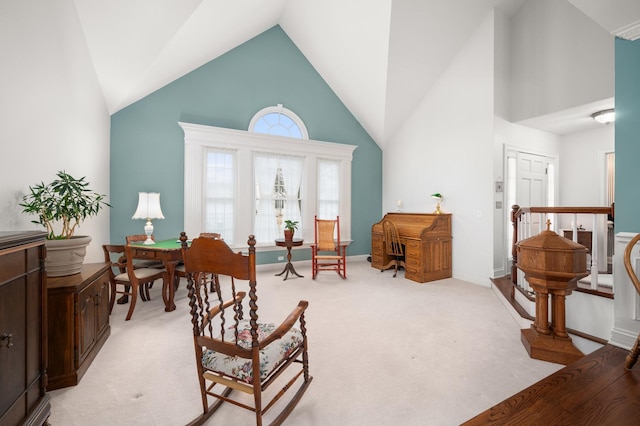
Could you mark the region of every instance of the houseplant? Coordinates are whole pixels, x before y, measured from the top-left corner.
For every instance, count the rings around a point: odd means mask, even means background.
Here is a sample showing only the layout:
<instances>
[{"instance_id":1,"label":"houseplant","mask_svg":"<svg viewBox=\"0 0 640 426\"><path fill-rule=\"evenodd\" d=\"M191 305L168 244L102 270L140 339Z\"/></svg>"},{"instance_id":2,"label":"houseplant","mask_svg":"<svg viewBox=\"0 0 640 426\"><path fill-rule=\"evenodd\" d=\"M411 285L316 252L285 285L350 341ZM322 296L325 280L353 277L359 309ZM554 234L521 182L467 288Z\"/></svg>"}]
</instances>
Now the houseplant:
<instances>
[{"instance_id":1,"label":"houseplant","mask_svg":"<svg viewBox=\"0 0 640 426\"><path fill-rule=\"evenodd\" d=\"M293 238L294 233L298 226L298 221L286 220L283 222L285 223L284 236L285 240L290 242Z\"/></svg>"},{"instance_id":2,"label":"houseplant","mask_svg":"<svg viewBox=\"0 0 640 426\"><path fill-rule=\"evenodd\" d=\"M94 192L88 188L89 184L85 177L75 178L64 171L58 171L56 179L47 184L43 182L29 187L29 193L23 196L21 205L24 213L37 215L37 219L31 222L44 226L47 233L47 257L45 261L45 266L48 276L61 276L70 275L80 272L86 251L86 247L92 239L88 236L74 236L77 227L86 219L99 213L102 208L111 206L105 201L105 195Z\"/></svg>"}]
</instances>

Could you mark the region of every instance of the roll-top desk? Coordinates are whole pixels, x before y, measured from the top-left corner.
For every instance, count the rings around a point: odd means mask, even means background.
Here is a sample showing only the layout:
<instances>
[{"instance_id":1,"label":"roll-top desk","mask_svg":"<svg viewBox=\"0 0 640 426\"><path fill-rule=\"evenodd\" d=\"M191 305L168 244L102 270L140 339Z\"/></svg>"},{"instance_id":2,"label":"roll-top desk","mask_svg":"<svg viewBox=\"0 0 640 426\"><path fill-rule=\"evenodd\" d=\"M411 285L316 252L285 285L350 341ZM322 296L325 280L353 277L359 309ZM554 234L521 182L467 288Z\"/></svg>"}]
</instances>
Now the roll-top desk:
<instances>
[{"instance_id":1,"label":"roll-top desk","mask_svg":"<svg viewBox=\"0 0 640 426\"><path fill-rule=\"evenodd\" d=\"M391 221L395 224L405 249L405 263L406 267L405 278L421 283L452 277L452 251L451 214L392 213L387 213L381 221L372 226L372 267L382 270L389 269L391 259L385 251L384 236L381 223L386 219Z\"/></svg>"}]
</instances>

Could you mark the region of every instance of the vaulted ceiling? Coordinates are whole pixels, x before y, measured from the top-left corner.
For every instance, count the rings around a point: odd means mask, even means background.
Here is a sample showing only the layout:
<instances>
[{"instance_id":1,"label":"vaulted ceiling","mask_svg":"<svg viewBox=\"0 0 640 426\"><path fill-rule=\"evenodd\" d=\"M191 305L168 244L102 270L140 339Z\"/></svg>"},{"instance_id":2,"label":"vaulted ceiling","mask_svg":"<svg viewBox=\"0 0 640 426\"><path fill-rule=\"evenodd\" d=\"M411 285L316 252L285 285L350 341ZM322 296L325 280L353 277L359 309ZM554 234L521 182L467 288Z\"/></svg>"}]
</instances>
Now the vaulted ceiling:
<instances>
[{"instance_id":1,"label":"vaulted ceiling","mask_svg":"<svg viewBox=\"0 0 640 426\"><path fill-rule=\"evenodd\" d=\"M525 0L182 0L74 0L109 113L114 113L270 28L278 23L372 137L383 147L418 103L489 12L497 6L510 16ZM611 32L631 22L629 16L640 17L637 0L568 0ZM602 8L601 3L626 3L627 8L616 14Z\"/></svg>"}]
</instances>

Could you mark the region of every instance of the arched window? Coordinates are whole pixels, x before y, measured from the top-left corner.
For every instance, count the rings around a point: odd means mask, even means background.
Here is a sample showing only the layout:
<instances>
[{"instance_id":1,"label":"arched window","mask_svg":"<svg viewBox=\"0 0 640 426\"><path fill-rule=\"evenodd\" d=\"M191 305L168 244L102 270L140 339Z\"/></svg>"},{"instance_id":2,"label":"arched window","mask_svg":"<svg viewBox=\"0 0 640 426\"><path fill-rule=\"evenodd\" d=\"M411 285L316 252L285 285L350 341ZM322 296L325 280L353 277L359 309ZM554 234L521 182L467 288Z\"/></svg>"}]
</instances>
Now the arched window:
<instances>
[{"instance_id":1,"label":"arched window","mask_svg":"<svg viewBox=\"0 0 640 426\"><path fill-rule=\"evenodd\" d=\"M264 108L256 113L250 122L248 130L250 132L303 139L309 139L308 133L306 127L300 117L290 110L286 108L281 104Z\"/></svg>"}]
</instances>

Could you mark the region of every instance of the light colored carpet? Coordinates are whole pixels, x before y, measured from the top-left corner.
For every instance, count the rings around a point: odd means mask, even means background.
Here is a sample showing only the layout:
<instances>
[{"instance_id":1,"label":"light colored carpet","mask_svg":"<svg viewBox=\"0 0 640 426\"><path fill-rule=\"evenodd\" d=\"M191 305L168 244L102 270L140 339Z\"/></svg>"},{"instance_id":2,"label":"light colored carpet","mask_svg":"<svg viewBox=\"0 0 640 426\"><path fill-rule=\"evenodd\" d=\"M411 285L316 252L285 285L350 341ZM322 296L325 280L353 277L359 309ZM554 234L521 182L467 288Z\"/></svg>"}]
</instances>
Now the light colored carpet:
<instances>
[{"instance_id":1,"label":"light colored carpet","mask_svg":"<svg viewBox=\"0 0 640 426\"><path fill-rule=\"evenodd\" d=\"M519 327L491 289L455 279L448 279L422 284L405 279L402 270L394 280L392 271L381 272L370 267L367 261L347 262L348 280L342 280L333 272L322 272L312 281L309 262L295 263L296 269L305 277L285 280L274 275L283 265L258 267L258 306L261 320L282 321L300 299L308 300L307 322L309 341L310 372L314 379L307 392L285 423L292 425L457 425L559 369L561 365L530 359L520 340ZM111 317L111 335L78 386L52 391L51 425L183 425L201 413L186 289L184 281L176 295L177 311L165 313L158 288L152 289L152 301L144 303L139 301L131 321L123 321L129 305L115 307ZM253 413L227 403L208 421L212 425L255 425ZM265 425L271 421L283 401L265 415Z\"/></svg>"}]
</instances>

